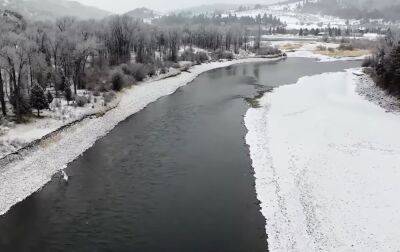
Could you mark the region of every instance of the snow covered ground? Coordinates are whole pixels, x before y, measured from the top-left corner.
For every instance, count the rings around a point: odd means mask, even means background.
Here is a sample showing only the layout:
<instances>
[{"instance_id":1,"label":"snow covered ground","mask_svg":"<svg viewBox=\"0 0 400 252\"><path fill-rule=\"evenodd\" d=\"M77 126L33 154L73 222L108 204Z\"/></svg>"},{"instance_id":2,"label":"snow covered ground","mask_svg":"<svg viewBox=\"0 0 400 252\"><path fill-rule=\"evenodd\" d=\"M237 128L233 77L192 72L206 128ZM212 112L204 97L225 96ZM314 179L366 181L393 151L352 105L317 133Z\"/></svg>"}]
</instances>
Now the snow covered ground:
<instances>
[{"instance_id":1,"label":"snow covered ground","mask_svg":"<svg viewBox=\"0 0 400 252\"><path fill-rule=\"evenodd\" d=\"M261 9L257 9L249 10L238 12L232 13L237 15L238 17L247 16L255 17L259 15L263 16L264 14L271 15L278 17L281 21L287 24L287 29L312 29L332 27L333 28L347 28L346 22L347 20L336 17L323 15L319 15L304 13L297 11L297 5L302 3L302 1L295 2L297 3L271 5L271 6ZM354 25L360 24L359 20L349 20L349 24Z\"/></svg>"},{"instance_id":2,"label":"snow covered ground","mask_svg":"<svg viewBox=\"0 0 400 252\"><path fill-rule=\"evenodd\" d=\"M400 125L400 118L398 114L391 113L357 94L356 90L360 77L353 75L354 69L345 72L331 73L301 78L297 84L279 87L271 93L267 93L260 101L261 107L249 110L244 120L249 132L245 139L250 147L251 156L255 170L257 195L261 202L262 212L266 219L266 228L269 238L269 251L400 251L400 201L396 200L400 191L400 135L396 132Z\"/></svg>"},{"instance_id":3,"label":"snow covered ground","mask_svg":"<svg viewBox=\"0 0 400 252\"><path fill-rule=\"evenodd\" d=\"M104 101L104 97L100 95L96 97L83 90L78 90L78 96L85 97L91 102L82 107L68 105L65 99L55 98L50 106L51 110L45 110L41 111L41 118L31 117L29 123L21 124L17 124L9 122L0 125L0 159L9 154L18 150L31 142L41 138L67 124L80 120L86 116L104 112L114 107L118 102L118 98L113 100L107 104Z\"/></svg>"},{"instance_id":4,"label":"snow covered ground","mask_svg":"<svg viewBox=\"0 0 400 252\"><path fill-rule=\"evenodd\" d=\"M190 69L190 72L184 72L177 76L161 80L143 83L132 88L124 90L117 107L108 112L103 117L89 118L85 119L77 124L59 132L51 138L41 142L39 146L26 151L23 156L16 160L0 160L0 215L4 214L14 205L38 190L50 180L54 174L65 168L66 164L70 163L88 149L100 138L104 136L119 123L161 97L168 95L174 92L180 87L185 85L193 80L200 74L212 69L224 67L235 64L249 62L261 62L274 60L278 59L265 59L250 58L238 60L221 62L215 62L196 66Z\"/></svg>"}]
</instances>

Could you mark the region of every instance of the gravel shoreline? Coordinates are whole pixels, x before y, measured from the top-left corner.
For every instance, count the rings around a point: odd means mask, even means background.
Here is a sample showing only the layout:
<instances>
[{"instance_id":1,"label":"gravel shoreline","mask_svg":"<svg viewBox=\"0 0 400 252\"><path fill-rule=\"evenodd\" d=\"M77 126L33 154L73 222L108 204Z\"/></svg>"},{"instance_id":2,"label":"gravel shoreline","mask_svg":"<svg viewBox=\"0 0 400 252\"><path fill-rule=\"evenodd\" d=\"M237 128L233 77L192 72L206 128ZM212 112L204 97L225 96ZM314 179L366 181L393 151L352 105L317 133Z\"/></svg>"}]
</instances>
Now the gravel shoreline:
<instances>
[{"instance_id":1,"label":"gravel shoreline","mask_svg":"<svg viewBox=\"0 0 400 252\"><path fill-rule=\"evenodd\" d=\"M388 112L396 113L400 113L400 99L387 93L387 92L375 84L374 80L367 74L361 70L355 73L357 77L358 81L356 83L356 92L363 97L369 101L383 108Z\"/></svg>"}]
</instances>

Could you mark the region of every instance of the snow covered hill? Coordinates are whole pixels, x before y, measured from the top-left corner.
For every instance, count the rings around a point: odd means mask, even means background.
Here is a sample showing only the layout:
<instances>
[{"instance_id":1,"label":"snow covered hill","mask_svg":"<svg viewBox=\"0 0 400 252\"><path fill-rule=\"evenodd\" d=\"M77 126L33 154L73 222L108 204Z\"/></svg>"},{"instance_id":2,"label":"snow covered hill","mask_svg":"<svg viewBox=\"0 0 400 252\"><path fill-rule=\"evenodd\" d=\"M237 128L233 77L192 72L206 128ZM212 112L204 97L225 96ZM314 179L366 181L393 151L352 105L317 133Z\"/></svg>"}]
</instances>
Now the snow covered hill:
<instances>
[{"instance_id":1,"label":"snow covered hill","mask_svg":"<svg viewBox=\"0 0 400 252\"><path fill-rule=\"evenodd\" d=\"M385 20L380 18L371 18L367 20L357 17L357 14L353 17L348 13L350 17L345 18L340 15L336 15L332 14L328 15L324 15L322 10L318 11L307 11L303 9L305 2L303 1L290 1L287 2L262 6L248 10L243 11L231 10L229 13L233 15L242 16L250 16L254 17L258 15L264 16L264 14L276 16L283 22L287 24L287 29L309 29L326 28L328 27L345 29L349 25L356 28L377 27L387 27L395 25L398 23L393 18ZM306 5L311 5L318 0L309 0ZM392 2L397 4L397 0ZM377 15L381 12L377 12ZM394 15L390 15L391 18Z\"/></svg>"},{"instance_id":2,"label":"snow covered hill","mask_svg":"<svg viewBox=\"0 0 400 252\"><path fill-rule=\"evenodd\" d=\"M238 16L250 16L254 17L258 15L262 16L265 14L269 15L273 15L281 19L282 22L286 23L288 29L297 29L304 28L310 29L333 27L342 28L346 27L346 20L339 18L331 16L318 15L316 14L300 13L297 9L298 6L303 4L303 1L294 2L282 4L276 4L263 7L259 9L247 10L238 12L234 11L230 14L234 14ZM357 20L349 20L350 23L355 25L359 23Z\"/></svg>"},{"instance_id":3,"label":"snow covered hill","mask_svg":"<svg viewBox=\"0 0 400 252\"><path fill-rule=\"evenodd\" d=\"M75 1L59 0L0 0L0 9L5 10L9 10L16 11L21 14L27 19L40 20L53 20L58 17L65 16L73 16L82 19L101 19L111 14L106 11L93 7L84 5Z\"/></svg>"},{"instance_id":4,"label":"snow covered hill","mask_svg":"<svg viewBox=\"0 0 400 252\"><path fill-rule=\"evenodd\" d=\"M144 21L145 22L149 23L155 18L157 18L163 15L163 14L158 12L154 10L143 7L144 8L137 8L124 14L125 15L129 16L135 19L139 19Z\"/></svg>"}]
</instances>

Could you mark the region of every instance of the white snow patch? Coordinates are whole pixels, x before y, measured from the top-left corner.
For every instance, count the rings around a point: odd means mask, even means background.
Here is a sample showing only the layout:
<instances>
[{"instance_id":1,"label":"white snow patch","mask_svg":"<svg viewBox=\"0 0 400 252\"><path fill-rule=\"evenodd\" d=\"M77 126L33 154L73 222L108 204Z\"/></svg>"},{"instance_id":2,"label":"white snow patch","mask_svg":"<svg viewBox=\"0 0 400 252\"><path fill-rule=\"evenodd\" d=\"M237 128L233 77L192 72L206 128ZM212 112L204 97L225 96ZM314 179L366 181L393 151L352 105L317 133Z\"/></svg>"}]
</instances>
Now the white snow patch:
<instances>
[{"instance_id":1,"label":"white snow patch","mask_svg":"<svg viewBox=\"0 0 400 252\"><path fill-rule=\"evenodd\" d=\"M13 206L38 190L51 180L52 176L61 170L69 163L80 156L84 151L88 149L100 138L104 136L110 131L119 123L161 97L174 93L179 88L194 80L199 74L213 69L220 68L235 64L250 62L263 62L277 59L267 59L249 58L238 60L212 63L199 65L190 69L190 72L184 72L178 76L151 82L143 83L125 91L121 96L118 106L101 117L84 119L83 121L60 132L51 139L46 140L36 149L30 152L20 160L14 161L0 168L0 215L4 214Z\"/></svg>"},{"instance_id":2,"label":"white snow patch","mask_svg":"<svg viewBox=\"0 0 400 252\"><path fill-rule=\"evenodd\" d=\"M250 152L256 174L256 187L266 221L266 228L269 238L269 251L397 251L400 247L400 201L396 200L400 191L400 134L395 133L400 126L400 117L366 100L356 93L357 76L353 76L353 69L346 72L331 73L301 78L296 85L278 87L273 93L268 93L260 100L261 108L250 109L245 117L245 124L249 131L246 140L250 147Z\"/></svg>"}]
</instances>

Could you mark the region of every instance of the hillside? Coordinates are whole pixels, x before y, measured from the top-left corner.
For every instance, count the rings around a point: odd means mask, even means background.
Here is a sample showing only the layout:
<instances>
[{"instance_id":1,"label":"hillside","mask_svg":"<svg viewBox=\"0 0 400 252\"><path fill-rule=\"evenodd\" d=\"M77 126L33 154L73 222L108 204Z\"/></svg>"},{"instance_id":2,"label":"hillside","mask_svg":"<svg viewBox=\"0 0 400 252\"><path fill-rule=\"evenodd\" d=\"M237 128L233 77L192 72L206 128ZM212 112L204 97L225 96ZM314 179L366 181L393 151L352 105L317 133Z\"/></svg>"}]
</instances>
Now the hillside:
<instances>
[{"instance_id":1,"label":"hillside","mask_svg":"<svg viewBox=\"0 0 400 252\"><path fill-rule=\"evenodd\" d=\"M80 19L101 19L111 14L106 11L93 7L84 5L75 1L59 0L0 0L0 9L16 11L21 14L27 19L38 20L46 20L48 19L53 20L58 17L65 16L72 16L76 17Z\"/></svg>"},{"instance_id":2,"label":"hillside","mask_svg":"<svg viewBox=\"0 0 400 252\"><path fill-rule=\"evenodd\" d=\"M319 13L336 16L343 18L350 19L382 19L396 21L400 20L400 0L330 0L318 0L316 1L300 1L298 6L300 11L304 12L313 13Z\"/></svg>"},{"instance_id":3,"label":"hillside","mask_svg":"<svg viewBox=\"0 0 400 252\"><path fill-rule=\"evenodd\" d=\"M133 10L126 13L124 14L136 19L140 19L147 20L155 18L159 16L160 16L160 14L153 10L144 7L142 8L137 8Z\"/></svg>"}]
</instances>

